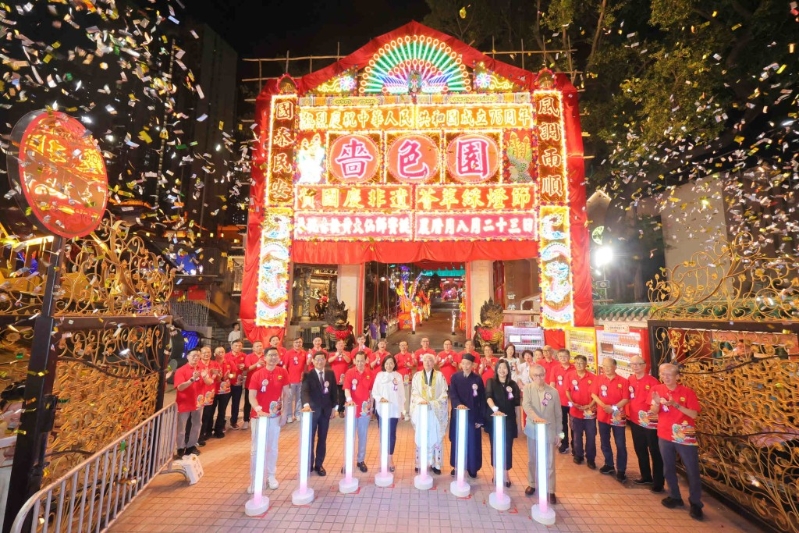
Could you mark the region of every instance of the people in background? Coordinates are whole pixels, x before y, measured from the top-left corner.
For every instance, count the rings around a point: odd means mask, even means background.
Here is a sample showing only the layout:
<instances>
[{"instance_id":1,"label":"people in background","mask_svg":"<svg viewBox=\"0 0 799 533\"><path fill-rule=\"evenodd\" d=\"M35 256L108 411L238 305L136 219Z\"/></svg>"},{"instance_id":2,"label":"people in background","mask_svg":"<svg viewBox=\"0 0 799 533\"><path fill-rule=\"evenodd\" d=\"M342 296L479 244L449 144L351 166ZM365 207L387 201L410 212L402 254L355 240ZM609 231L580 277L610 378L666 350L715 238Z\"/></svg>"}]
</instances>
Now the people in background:
<instances>
[{"instance_id":1,"label":"people in background","mask_svg":"<svg viewBox=\"0 0 799 533\"><path fill-rule=\"evenodd\" d=\"M246 354L242 351L243 343L239 340L235 340L231 346L231 351L226 355L226 359L229 363L235 376L231 377L231 410L230 425L232 429L239 429L238 418L239 420L240 403L245 380L245 370Z\"/></svg>"},{"instance_id":2,"label":"people in background","mask_svg":"<svg viewBox=\"0 0 799 533\"><path fill-rule=\"evenodd\" d=\"M266 363L263 343L260 340L253 343L252 353L248 354L245 359L244 378L245 388L249 391L252 375L257 371L264 367ZM242 429L249 429L250 416L252 412L250 401L250 394L244 393L244 421Z\"/></svg>"},{"instance_id":3,"label":"people in background","mask_svg":"<svg viewBox=\"0 0 799 533\"><path fill-rule=\"evenodd\" d=\"M23 381L9 385L0 395L0 438L4 444L0 449L0 506L0 529L3 525L11 477L12 467L17 437L16 432L19 427L25 391L25 385Z\"/></svg>"},{"instance_id":4,"label":"people in background","mask_svg":"<svg viewBox=\"0 0 799 533\"><path fill-rule=\"evenodd\" d=\"M564 437L558 451L562 454L568 453L570 448L569 429L569 412L570 408L566 393L566 386L569 380L569 376L575 368L570 361L571 358L569 350L565 349L558 350L558 360L550 365L542 364L546 369L549 365L548 376L548 382L552 387L557 388L561 401L562 424L564 429ZM548 353L545 348L544 353L545 359Z\"/></svg>"},{"instance_id":5,"label":"people in background","mask_svg":"<svg viewBox=\"0 0 799 533\"><path fill-rule=\"evenodd\" d=\"M459 354L452 350L452 341L446 339L443 344L443 351L438 354L437 359L439 369L445 379L448 386L450 385L452 376L457 372L459 363Z\"/></svg>"},{"instance_id":6,"label":"people in background","mask_svg":"<svg viewBox=\"0 0 799 533\"><path fill-rule=\"evenodd\" d=\"M204 406L204 390L205 386L201 379L200 372L197 367L200 356L199 350L190 350L186 356L187 363L175 371L173 382L176 390L176 402L178 411L177 430L177 456L190 454L200 455L197 446L201 429L201 412ZM191 424L190 429L187 436L187 423Z\"/></svg>"},{"instance_id":7,"label":"people in background","mask_svg":"<svg viewBox=\"0 0 799 533\"><path fill-rule=\"evenodd\" d=\"M233 324L233 329L228 335L228 344L232 346L235 341L241 340L241 334L240 325L237 321L237 323Z\"/></svg>"},{"instance_id":8,"label":"people in background","mask_svg":"<svg viewBox=\"0 0 799 533\"><path fill-rule=\"evenodd\" d=\"M329 353L328 362L335 375L335 385L337 389L337 410L339 418L344 418L344 413L346 400L343 385L344 375L349 368L351 363L351 358L349 353L345 351L345 340L338 340L336 343L336 351Z\"/></svg>"},{"instance_id":9,"label":"people in background","mask_svg":"<svg viewBox=\"0 0 799 533\"><path fill-rule=\"evenodd\" d=\"M492 347L488 344L484 344L483 347L483 355L478 368L478 372L486 386L489 379L494 377L495 367L497 360L493 353Z\"/></svg>"},{"instance_id":10,"label":"people in background","mask_svg":"<svg viewBox=\"0 0 799 533\"><path fill-rule=\"evenodd\" d=\"M430 343L429 338L425 337L421 339L421 347L414 352L414 356L416 360L417 364L416 371L421 371L423 367L423 356L426 354L431 354L435 356L436 354L435 350L430 347Z\"/></svg>"},{"instance_id":11,"label":"people in background","mask_svg":"<svg viewBox=\"0 0 799 533\"><path fill-rule=\"evenodd\" d=\"M290 398L289 402L285 407L287 414L287 423L292 423L300 418L300 413L302 404L301 395L301 387L302 377L307 367L306 353L303 347L303 342L301 337L296 337L292 343L292 348L286 351L283 357L283 366L288 372L290 388Z\"/></svg>"},{"instance_id":12,"label":"people in background","mask_svg":"<svg viewBox=\"0 0 799 533\"><path fill-rule=\"evenodd\" d=\"M235 375L232 368L232 364L226 356L225 350L223 346L217 346L214 350L214 367L215 371L214 378L215 384L214 399L210 416L208 420L203 419L203 428L209 436L220 439L225 437L226 412L231 395L231 380Z\"/></svg>"}]
</instances>

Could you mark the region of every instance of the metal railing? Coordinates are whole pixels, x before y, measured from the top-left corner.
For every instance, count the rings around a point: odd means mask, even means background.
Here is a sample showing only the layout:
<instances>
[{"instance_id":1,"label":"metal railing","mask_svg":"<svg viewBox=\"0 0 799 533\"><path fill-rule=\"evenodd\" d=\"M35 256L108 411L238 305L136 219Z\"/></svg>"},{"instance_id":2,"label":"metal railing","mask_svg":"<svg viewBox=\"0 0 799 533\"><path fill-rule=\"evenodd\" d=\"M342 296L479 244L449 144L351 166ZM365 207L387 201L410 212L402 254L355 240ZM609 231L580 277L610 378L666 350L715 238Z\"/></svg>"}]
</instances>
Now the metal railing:
<instances>
[{"instance_id":1,"label":"metal railing","mask_svg":"<svg viewBox=\"0 0 799 533\"><path fill-rule=\"evenodd\" d=\"M177 406L173 403L155 414L102 449L58 479L35 494L23 505L11 528L11 533L32 532L51 533L76 533L105 531L132 501L172 460L175 447L177 416Z\"/></svg>"}]
</instances>

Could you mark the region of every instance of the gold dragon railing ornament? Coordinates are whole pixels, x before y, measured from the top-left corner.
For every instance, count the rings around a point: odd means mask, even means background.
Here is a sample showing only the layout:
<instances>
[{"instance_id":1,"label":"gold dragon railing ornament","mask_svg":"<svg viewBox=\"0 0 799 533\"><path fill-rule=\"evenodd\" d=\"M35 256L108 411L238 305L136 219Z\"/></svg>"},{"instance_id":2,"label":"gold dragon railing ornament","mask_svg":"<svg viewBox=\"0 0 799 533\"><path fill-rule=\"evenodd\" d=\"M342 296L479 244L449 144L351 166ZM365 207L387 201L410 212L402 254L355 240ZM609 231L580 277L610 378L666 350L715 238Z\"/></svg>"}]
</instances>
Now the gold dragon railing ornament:
<instances>
[{"instance_id":1,"label":"gold dragon railing ornament","mask_svg":"<svg viewBox=\"0 0 799 533\"><path fill-rule=\"evenodd\" d=\"M172 328L168 301L174 286L175 271L161 256L148 250L144 239L133 232L133 226L108 215L94 232L84 238L67 241L59 265L60 278L54 290L54 312L57 328L53 333L53 348L58 357L53 393L59 398L55 424L47 450L49 464L45 472L45 481L56 478L92 453L155 413L160 380L176 329ZM0 359L0 388L24 380L27 374L33 331L33 318L41 311L46 276L39 272L0 279ZM41 263L52 259L46 254Z\"/></svg>"},{"instance_id":2,"label":"gold dragon railing ornament","mask_svg":"<svg viewBox=\"0 0 799 533\"><path fill-rule=\"evenodd\" d=\"M689 260L685 261L668 271L664 271L648 283L650 301L654 303L651 319L700 319L746 321L780 320L799 321L799 259L786 257L769 257L760 242L748 233L740 233L730 242L717 242L712 250L694 253Z\"/></svg>"},{"instance_id":3,"label":"gold dragon railing ornament","mask_svg":"<svg viewBox=\"0 0 799 533\"><path fill-rule=\"evenodd\" d=\"M729 243L718 243L712 251L695 253L690 259L657 277L649 286L653 310L650 331L654 360L678 359L682 382L696 391L702 407L697 423L701 473L704 483L779 531L799 531L799 260L788 257L769 257L760 242L744 232Z\"/></svg>"}]
</instances>

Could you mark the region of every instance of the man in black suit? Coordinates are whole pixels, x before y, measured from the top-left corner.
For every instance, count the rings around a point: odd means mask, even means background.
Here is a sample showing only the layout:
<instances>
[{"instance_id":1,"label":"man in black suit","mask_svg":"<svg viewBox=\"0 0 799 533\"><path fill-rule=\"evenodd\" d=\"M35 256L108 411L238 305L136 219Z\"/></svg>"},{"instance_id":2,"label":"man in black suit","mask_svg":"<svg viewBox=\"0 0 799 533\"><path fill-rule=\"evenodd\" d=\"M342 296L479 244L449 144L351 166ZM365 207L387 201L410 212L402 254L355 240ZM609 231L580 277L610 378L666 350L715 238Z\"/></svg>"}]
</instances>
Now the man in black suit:
<instances>
[{"instance_id":1,"label":"man in black suit","mask_svg":"<svg viewBox=\"0 0 799 533\"><path fill-rule=\"evenodd\" d=\"M324 370L327 363L327 353L323 351L315 352L312 360L314 368L303 376L301 395L304 408L310 408L313 412L311 430L311 456L310 463L313 471L322 476L327 475L323 465L326 453L326 440L331 417L336 415L332 408L336 403L337 392L335 376L332 370ZM318 430L315 453L313 444Z\"/></svg>"}]
</instances>

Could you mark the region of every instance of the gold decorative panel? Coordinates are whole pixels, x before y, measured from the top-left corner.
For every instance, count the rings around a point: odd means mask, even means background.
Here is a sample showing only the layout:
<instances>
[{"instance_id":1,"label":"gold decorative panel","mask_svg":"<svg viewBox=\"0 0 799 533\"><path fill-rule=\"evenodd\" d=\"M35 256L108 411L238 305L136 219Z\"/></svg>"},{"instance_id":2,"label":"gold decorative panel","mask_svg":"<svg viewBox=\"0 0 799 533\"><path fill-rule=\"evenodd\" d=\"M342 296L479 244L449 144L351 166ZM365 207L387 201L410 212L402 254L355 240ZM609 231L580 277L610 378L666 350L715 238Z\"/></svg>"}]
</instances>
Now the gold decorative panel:
<instances>
[{"instance_id":1,"label":"gold decorative panel","mask_svg":"<svg viewBox=\"0 0 799 533\"><path fill-rule=\"evenodd\" d=\"M799 428L796 417L799 400L797 377L799 366L797 359L774 356L753 357L742 352L732 353L727 357L719 355L691 357L683 361L682 382L697 391L703 409L697 422L701 472L704 482L781 531L799 531ZM707 332L696 332L683 334L683 339L697 347ZM714 354L720 354L721 350L712 350Z\"/></svg>"},{"instance_id":2,"label":"gold decorative panel","mask_svg":"<svg viewBox=\"0 0 799 533\"><path fill-rule=\"evenodd\" d=\"M654 303L652 319L695 319L747 321L784 321L799 322L799 272L795 265L795 261L785 257L771 257L764 251L760 242L747 233L739 233L731 243L717 243L712 250L694 253L690 259L659 275L648 283L650 300Z\"/></svg>"},{"instance_id":3,"label":"gold decorative panel","mask_svg":"<svg viewBox=\"0 0 799 533\"><path fill-rule=\"evenodd\" d=\"M55 426L48 449L50 464L45 474L45 481L55 479L123 433L136 426L155 412L160 370L169 341L166 324L145 326L82 330L65 332L57 343L58 359L54 392L59 398Z\"/></svg>"}]
</instances>

